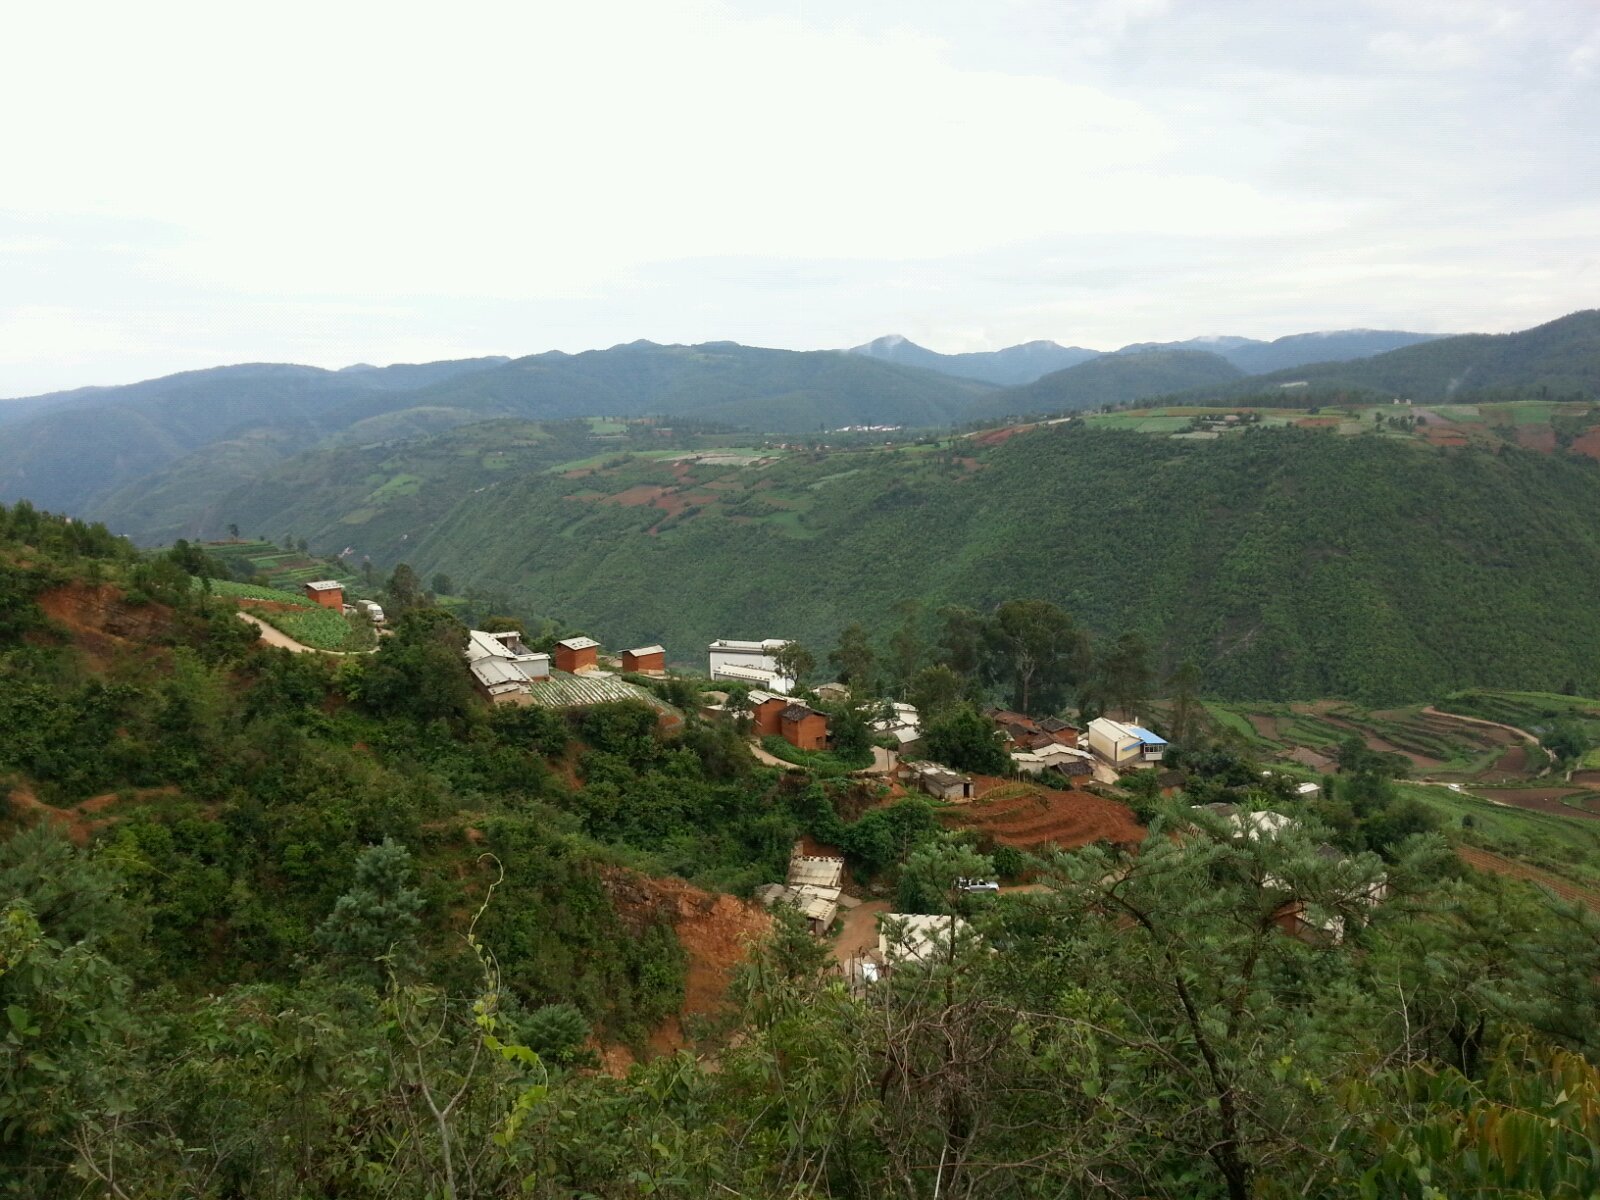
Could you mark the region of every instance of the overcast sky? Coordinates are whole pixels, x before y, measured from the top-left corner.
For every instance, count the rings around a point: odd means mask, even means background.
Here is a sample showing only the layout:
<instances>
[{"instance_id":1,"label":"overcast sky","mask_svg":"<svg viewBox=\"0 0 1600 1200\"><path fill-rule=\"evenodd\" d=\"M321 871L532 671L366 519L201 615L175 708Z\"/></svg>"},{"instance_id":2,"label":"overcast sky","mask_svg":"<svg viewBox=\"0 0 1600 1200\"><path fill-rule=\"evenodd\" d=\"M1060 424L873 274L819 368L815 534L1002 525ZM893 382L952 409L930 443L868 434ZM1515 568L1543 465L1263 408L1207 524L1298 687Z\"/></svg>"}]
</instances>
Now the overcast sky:
<instances>
[{"instance_id":1,"label":"overcast sky","mask_svg":"<svg viewBox=\"0 0 1600 1200\"><path fill-rule=\"evenodd\" d=\"M640 338L809 348L847 346L893 331L942 351L987 349L1038 338L1099 348L1217 333L1259 336L1359 326L1437 331L1508 331L1600 304L1600 2L1495 4L1464 0L768 0L600 3L154 3L29 4L8 9L0 66L0 396L135 379L231 361L296 361L328 366L599 347Z\"/></svg>"}]
</instances>

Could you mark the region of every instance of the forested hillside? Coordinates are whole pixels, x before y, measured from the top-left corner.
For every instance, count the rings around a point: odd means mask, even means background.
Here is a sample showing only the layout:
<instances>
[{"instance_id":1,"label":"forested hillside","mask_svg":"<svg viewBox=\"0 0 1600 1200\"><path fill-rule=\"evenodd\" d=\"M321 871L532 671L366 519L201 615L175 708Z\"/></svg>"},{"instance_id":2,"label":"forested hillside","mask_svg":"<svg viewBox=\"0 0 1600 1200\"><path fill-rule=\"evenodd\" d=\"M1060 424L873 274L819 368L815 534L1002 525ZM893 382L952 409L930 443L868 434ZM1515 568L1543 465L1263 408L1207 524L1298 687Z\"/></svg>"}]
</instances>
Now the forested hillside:
<instances>
[{"instance_id":1,"label":"forested hillside","mask_svg":"<svg viewBox=\"0 0 1600 1200\"><path fill-rule=\"evenodd\" d=\"M1396 790L1392 757L1348 745L1323 798L1297 801L1290 782L1194 724L1172 754L1187 791L1163 801L1153 771L1125 780L1149 836L1028 855L945 826L971 810L756 766L735 722L702 722L686 704L680 733L664 733L647 706L489 709L466 687L460 625L422 602L405 609L375 655L338 659L261 648L224 599L190 579L212 566L193 546L141 557L102 527L48 518L21 505L0 514L0 1192L44 1200L92 1196L400 1200L739 1195L764 1200L1145 1196L1202 1200L1335 1196L1589 1196L1600 1183L1600 1073L1595 1068L1599 925L1585 908L1462 866L1426 809ZM853 889L943 931L915 953L902 916L884 919L895 957L871 978L785 909L767 916L728 894L779 877L798 832L843 852ZM1234 805L1293 815L1272 837L1239 837ZM1029 873L1034 886L997 895L964 890L963 880ZM674 679L661 692L693 699L694 682Z\"/></svg>"},{"instance_id":2,"label":"forested hillside","mask_svg":"<svg viewBox=\"0 0 1600 1200\"><path fill-rule=\"evenodd\" d=\"M498 364L499 358L334 372L286 364L259 364L190 372L122 387L92 388L0 404L0 501L25 499L46 508L88 512L122 486L147 477L190 452L247 437L277 447L272 456L304 448L352 424L346 407L363 396L373 396L372 407L405 407L393 397L459 373L472 373Z\"/></svg>"},{"instance_id":3,"label":"forested hillside","mask_svg":"<svg viewBox=\"0 0 1600 1200\"><path fill-rule=\"evenodd\" d=\"M1171 663L1193 657L1216 692L1240 697L1410 699L1471 685L1555 688L1571 680L1600 685L1600 630L1587 613L1600 568L1600 474L1591 460L1519 450L1447 449L1412 439L1288 428L1254 430L1207 442L1056 425L985 446L985 438L883 451L786 455L764 464L613 456L546 473L511 470L473 477L463 430L426 445L432 461L464 464L455 480L416 455L362 465L311 458L230 500L252 533L290 529L333 551L353 542L381 563L397 561L518 596L534 612L562 616L619 644L663 641L675 661L697 662L711 637L793 637L825 647L853 620L886 635L897 603L920 601L926 618L945 602L984 608L1018 595L1051 599L1106 639L1136 629ZM350 484L316 486L333 474Z\"/></svg>"}]
</instances>

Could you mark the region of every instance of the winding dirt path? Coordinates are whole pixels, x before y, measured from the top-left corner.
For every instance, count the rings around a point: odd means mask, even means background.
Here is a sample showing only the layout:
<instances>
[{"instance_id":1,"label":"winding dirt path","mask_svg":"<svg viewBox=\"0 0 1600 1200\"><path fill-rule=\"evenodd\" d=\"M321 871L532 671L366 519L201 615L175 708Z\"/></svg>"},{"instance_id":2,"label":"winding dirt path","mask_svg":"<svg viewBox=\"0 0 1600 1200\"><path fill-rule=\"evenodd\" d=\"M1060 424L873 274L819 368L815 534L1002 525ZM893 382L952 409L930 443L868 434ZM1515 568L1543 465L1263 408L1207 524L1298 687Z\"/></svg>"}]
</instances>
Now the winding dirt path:
<instances>
[{"instance_id":1,"label":"winding dirt path","mask_svg":"<svg viewBox=\"0 0 1600 1200\"><path fill-rule=\"evenodd\" d=\"M747 744L753 756L760 762L767 765L777 767L783 770L793 772L803 772L806 768L779 758L767 751L756 740Z\"/></svg>"},{"instance_id":2,"label":"winding dirt path","mask_svg":"<svg viewBox=\"0 0 1600 1200\"><path fill-rule=\"evenodd\" d=\"M346 656L368 654L375 652L371 650L359 651L338 651L326 650L301 643L257 617L241 611L235 614L242 620L256 627L261 640L272 646L283 648L297 653L302 652L315 653L333 656Z\"/></svg>"},{"instance_id":3,"label":"winding dirt path","mask_svg":"<svg viewBox=\"0 0 1600 1200\"><path fill-rule=\"evenodd\" d=\"M1494 721L1442 711L1430 705L1420 709L1423 713L1447 720L1502 729L1535 746L1541 745L1534 735L1517 727Z\"/></svg>"}]
</instances>

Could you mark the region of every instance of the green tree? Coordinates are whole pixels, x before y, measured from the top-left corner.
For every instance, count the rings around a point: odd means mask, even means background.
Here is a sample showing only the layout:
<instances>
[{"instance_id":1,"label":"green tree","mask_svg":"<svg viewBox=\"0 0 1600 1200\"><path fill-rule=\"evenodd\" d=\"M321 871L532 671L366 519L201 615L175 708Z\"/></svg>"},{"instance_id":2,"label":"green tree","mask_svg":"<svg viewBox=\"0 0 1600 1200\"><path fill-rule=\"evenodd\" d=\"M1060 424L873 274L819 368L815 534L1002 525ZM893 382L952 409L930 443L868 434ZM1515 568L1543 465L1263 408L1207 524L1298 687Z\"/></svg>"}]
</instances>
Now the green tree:
<instances>
[{"instance_id":1,"label":"green tree","mask_svg":"<svg viewBox=\"0 0 1600 1200\"><path fill-rule=\"evenodd\" d=\"M435 595L442 595L453 596L455 592L454 583L450 576L443 572L438 572L432 577L431 588Z\"/></svg>"},{"instance_id":2,"label":"green tree","mask_svg":"<svg viewBox=\"0 0 1600 1200\"><path fill-rule=\"evenodd\" d=\"M817 664L814 654L798 641L788 641L771 656L779 673L794 680L796 690L803 690L806 681L815 669Z\"/></svg>"},{"instance_id":3,"label":"green tree","mask_svg":"<svg viewBox=\"0 0 1600 1200\"><path fill-rule=\"evenodd\" d=\"M1581 760L1590 748L1590 741L1582 725L1576 721L1569 718L1557 721L1541 740L1542 745L1552 756L1560 767L1569 768Z\"/></svg>"},{"instance_id":4,"label":"green tree","mask_svg":"<svg viewBox=\"0 0 1600 1200\"><path fill-rule=\"evenodd\" d=\"M1108 705L1118 711L1124 720L1134 716L1149 701L1154 672L1150 662L1150 648L1138 633L1123 633L1095 665L1096 682Z\"/></svg>"},{"instance_id":5,"label":"green tree","mask_svg":"<svg viewBox=\"0 0 1600 1200\"><path fill-rule=\"evenodd\" d=\"M828 654L828 662L835 671L839 680L849 686L854 697L865 698L875 694L875 674L876 656L864 627L858 623L853 623L842 632L837 647Z\"/></svg>"},{"instance_id":6,"label":"green tree","mask_svg":"<svg viewBox=\"0 0 1600 1200\"><path fill-rule=\"evenodd\" d=\"M387 837L380 843L366 847L356 857L353 884L339 899L317 931L318 939L337 955L369 964L386 956L394 965L407 966L414 962L423 898L414 886L411 858L406 848Z\"/></svg>"},{"instance_id":7,"label":"green tree","mask_svg":"<svg viewBox=\"0 0 1600 1200\"><path fill-rule=\"evenodd\" d=\"M1168 676L1167 685L1170 707L1168 723L1170 740L1180 746L1192 747L1199 737L1204 711L1199 698L1202 677L1199 669L1192 659L1186 659Z\"/></svg>"},{"instance_id":8,"label":"green tree","mask_svg":"<svg viewBox=\"0 0 1600 1200\"><path fill-rule=\"evenodd\" d=\"M937 615L940 622L939 650L944 665L964 679L980 681L989 660L991 628L990 621L974 609L952 605L939 608Z\"/></svg>"},{"instance_id":9,"label":"green tree","mask_svg":"<svg viewBox=\"0 0 1600 1200\"><path fill-rule=\"evenodd\" d=\"M387 582L385 589L393 615L397 616L423 604L424 596L420 581L411 566L403 562L397 564Z\"/></svg>"},{"instance_id":10,"label":"green tree","mask_svg":"<svg viewBox=\"0 0 1600 1200\"><path fill-rule=\"evenodd\" d=\"M1089 661L1089 637L1075 625L1070 615L1052 603L1038 599L1007 601L996 607L994 619L994 643L998 659L1012 687L1012 706L1024 713L1055 710L1064 703L1067 692L1082 678Z\"/></svg>"},{"instance_id":11,"label":"green tree","mask_svg":"<svg viewBox=\"0 0 1600 1200\"><path fill-rule=\"evenodd\" d=\"M947 709L939 716L923 725L923 743L930 759L959 769L995 775L1008 773L1010 760L999 739L993 723L968 705L962 704Z\"/></svg>"},{"instance_id":12,"label":"green tree","mask_svg":"<svg viewBox=\"0 0 1600 1200\"><path fill-rule=\"evenodd\" d=\"M901 621L890 636L888 660L891 679L898 695L905 697L924 658L925 650L921 630L921 606L915 599L898 602L894 611Z\"/></svg>"},{"instance_id":13,"label":"green tree","mask_svg":"<svg viewBox=\"0 0 1600 1200\"><path fill-rule=\"evenodd\" d=\"M908 702L918 709L921 720L925 723L936 718L948 709L961 702L963 694L963 681L952 668L941 664L924 668L915 675L906 693Z\"/></svg>"},{"instance_id":14,"label":"green tree","mask_svg":"<svg viewBox=\"0 0 1600 1200\"><path fill-rule=\"evenodd\" d=\"M367 659L359 680L359 691L363 704L376 712L405 715L424 720L459 717L470 710L474 696L463 653L467 638L466 627L444 610L423 608L408 611L393 625L394 635L382 639L377 652Z\"/></svg>"}]
</instances>

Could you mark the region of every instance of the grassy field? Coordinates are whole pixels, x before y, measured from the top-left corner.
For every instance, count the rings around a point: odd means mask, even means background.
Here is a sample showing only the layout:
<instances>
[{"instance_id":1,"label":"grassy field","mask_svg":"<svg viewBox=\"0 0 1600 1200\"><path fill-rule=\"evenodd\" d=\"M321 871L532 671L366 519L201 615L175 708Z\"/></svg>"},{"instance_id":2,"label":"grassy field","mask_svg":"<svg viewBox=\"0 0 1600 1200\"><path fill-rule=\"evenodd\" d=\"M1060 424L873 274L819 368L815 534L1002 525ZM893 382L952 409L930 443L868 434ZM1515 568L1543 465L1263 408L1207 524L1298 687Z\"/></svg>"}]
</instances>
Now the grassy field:
<instances>
[{"instance_id":1,"label":"grassy field","mask_svg":"<svg viewBox=\"0 0 1600 1200\"><path fill-rule=\"evenodd\" d=\"M270 610L246 606L247 611L305 645L328 651L359 651L373 648L374 635L369 622L359 616L352 618L338 612L318 606L285 610Z\"/></svg>"},{"instance_id":2,"label":"grassy field","mask_svg":"<svg viewBox=\"0 0 1600 1200\"><path fill-rule=\"evenodd\" d=\"M214 579L209 582L213 594L242 598L274 601L280 603L307 606L307 597L302 593L297 593L266 586ZM198 590L202 585L197 578L193 584Z\"/></svg>"}]
</instances>

